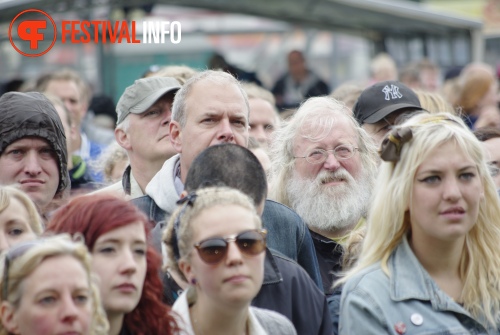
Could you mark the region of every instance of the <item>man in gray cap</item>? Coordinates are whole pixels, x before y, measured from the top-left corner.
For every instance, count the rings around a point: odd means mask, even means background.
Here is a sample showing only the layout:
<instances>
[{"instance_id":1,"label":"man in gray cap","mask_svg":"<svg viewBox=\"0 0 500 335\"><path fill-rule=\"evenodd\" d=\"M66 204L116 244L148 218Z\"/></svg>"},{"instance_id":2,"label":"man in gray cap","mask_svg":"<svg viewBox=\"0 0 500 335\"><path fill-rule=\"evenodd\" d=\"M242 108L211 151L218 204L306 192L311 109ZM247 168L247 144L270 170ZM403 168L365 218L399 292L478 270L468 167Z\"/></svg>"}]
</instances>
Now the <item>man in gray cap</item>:
<instances>
[{"instance_id":1,"label":"man in gray cap","mask_svg":"<svg viewBox=\"0 0 500 335\"><path fill-rule=\"evenodd\" d=\"M118 115L117 126L115 130L115 137L118 144L126 150L128 155L130 164L126 169L121 181L98 191L99 192L112 192L133 199L144 195L146 186L152 178L161 168L164 162L176 153L170 142L169 126L171 118L171 109L174 96L181 86L175 78L165 77L150 77L136 80L132 86L127 87L117 104L116 111Z\"/></svg>"},{"instance_id":2,"label":"man in gray cap","mask_svg":"<svg viewBox=\"0 0 500 335\"><path fill-rule=\"evenodd\" d=\"M65 190L69 185L69 177L67 169L67 154L66 139L63 126L57 112L51 102L43 94L33 92L27 93L11 92L3 95L0 99L0 185L13 185L26 192L39 208L42 215L47 211L50 203L55 199L61 198Z\"/></svg>"}]
</instances>

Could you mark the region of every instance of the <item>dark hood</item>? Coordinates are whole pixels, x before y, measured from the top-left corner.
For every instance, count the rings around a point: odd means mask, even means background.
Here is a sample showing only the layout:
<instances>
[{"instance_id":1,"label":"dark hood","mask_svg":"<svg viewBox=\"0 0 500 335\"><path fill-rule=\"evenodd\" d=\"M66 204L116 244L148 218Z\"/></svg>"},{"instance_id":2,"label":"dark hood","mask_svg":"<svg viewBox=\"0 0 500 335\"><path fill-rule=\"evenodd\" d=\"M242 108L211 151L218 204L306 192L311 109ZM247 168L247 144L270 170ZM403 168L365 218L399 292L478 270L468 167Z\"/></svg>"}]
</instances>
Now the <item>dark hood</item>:
<instances>
[{"instance_id":1,"label":"dark hood","mask_svg":"<svg viewBox=\"0 0 500 335\"><path fill-rule=\"evenodd\" d=\"M61 121L57 112L52 104L43 94L35 92L24 93L16 92L9 92L0 97L0 156L7 146L16 141L24 137L33 136L39 137L47 141L55 152L57 157L59 170L59 183L56 195L59 194L69 185L69 177L67 169L67 154L66 139Z\"/></svg>"}]
</instances>

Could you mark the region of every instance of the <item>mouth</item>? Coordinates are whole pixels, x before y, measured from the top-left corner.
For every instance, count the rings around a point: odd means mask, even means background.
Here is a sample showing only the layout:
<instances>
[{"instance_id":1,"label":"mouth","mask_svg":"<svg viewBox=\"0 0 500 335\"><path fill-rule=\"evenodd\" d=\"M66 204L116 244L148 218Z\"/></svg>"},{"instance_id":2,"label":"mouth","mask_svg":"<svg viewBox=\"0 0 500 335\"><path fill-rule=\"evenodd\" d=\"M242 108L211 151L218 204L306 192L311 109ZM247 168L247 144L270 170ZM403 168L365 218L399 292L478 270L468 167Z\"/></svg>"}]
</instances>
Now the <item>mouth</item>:
<instances>
[{"instance_id":1,"label":"mouth","mask_svg":"<svg viewBox=\"0 0 500 335\"><path fill-rule=\"evenodd\" d=\"M333 185L342 183L347 181L343 178L335 177L329 177L321 180L321 185L324 185L333 184Z\"/></svg>"},{"instance_id":2,"label":"mouth","mask_svg":"<svg viewBox=\"0 0 500 335\"><path fill-rule=\"evenodd\" d=\"M250 278L249 276L241 275L235 275L230 277L229 277L224 280L223 282L227 282L237 284L241 283L249 279Z\"/></svg>"},{"instance_id":3,"label":"mouth","mask_svg":"<svg viewBox=\"0 0 500 335\"><path fill-rule=\"evenodd\" d=\"M130 283L124 283L116 286L114 288L123 293L132 293L136 291L137 291L137 289L135 285Z\"/></svg>"},{"instance_id":4,"label":"mouth","mask_svg":"<svg viewBox=\"0 0 500 335\"><path fill-rule=\"evenodd\" d=\"M465 210L461 207L455 207L448 209L440 213L443 215L454 214L464 214L465 212Z\"/></svg>"},{"instance_id":5,"label":"mouth","mask_svg":"<svg viewBox=\"0 0 500 335\"><path fill-rule=\"evenodd\" d=\"M24 186L39 186L44 184L45 183L43 180L35 179L26 179L22 180L18 183Z\"/></svg>"}]
</instances>

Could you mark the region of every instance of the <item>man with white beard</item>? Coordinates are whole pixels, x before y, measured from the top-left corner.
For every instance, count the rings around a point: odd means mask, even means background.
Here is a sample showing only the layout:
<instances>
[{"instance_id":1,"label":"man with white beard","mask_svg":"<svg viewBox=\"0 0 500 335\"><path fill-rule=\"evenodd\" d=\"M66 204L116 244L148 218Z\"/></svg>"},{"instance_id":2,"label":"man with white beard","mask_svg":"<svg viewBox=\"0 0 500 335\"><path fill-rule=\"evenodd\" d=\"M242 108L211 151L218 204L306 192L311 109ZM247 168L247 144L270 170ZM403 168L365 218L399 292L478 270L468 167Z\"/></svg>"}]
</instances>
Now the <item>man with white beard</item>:
<instances>
[{"instance_id":1,"label":"man with white beard","mask_svg":"<svg viewBox=\"0 0 500 335\"><path fill-rule=\"evenodd\" d=\"M301 216L310 229L317 255L325 293L332 294L331 288L341 269L342 245L351 230L363 224L363 218L366 216L377 167L376 149L370 137L357 123L346 106L330 97L316 97L306 101L287 124L277 132L272 152L273 162L271 170L271 198L292 208Z\"/></svg>"}]
</instances>

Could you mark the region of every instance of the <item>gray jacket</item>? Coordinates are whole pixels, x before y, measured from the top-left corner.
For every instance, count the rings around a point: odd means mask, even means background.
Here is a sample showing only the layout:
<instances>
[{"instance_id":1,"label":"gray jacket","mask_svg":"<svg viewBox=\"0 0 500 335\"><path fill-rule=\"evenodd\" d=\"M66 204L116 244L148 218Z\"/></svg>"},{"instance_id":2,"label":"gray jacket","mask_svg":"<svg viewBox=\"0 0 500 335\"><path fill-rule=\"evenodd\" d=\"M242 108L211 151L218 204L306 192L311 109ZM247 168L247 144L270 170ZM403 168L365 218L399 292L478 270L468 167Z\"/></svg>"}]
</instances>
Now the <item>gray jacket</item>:
<instances>
[{"instance_id":1,"label":"gray jacket","mask_svg":"<svg viewBox=\"0 0 500 335\"><path fill-rule=\"evenodd\" d=\"M388 266L391 276L389 277L383 272L379 263L368 268L346 282L343 288L340 306L339 334L392 334L396 335L401 334L499 334L498 329L487 329L475 319L460 305L455 302L441 290L420 263L413 253L405 236L402 242L395 250L388 260Z\"/></svg>"}]
</instances>

